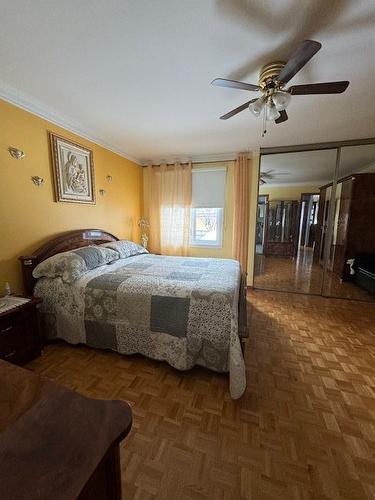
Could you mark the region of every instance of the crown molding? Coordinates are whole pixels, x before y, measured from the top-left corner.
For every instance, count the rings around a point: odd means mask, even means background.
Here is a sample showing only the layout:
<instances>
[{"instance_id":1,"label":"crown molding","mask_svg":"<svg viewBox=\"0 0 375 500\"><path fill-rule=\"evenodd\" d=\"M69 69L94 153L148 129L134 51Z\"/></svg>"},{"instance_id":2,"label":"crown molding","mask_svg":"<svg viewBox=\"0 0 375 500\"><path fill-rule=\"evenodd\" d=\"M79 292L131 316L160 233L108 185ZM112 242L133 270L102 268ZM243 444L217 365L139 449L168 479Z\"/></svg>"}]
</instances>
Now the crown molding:
<instances>
[{"instance_id":1,"label":"crown molding","mask_svg":"<svg viewBox=\"0 0 375 500\"><path fill-rule=\"evenodd\" d=\"M102 147L139 165L143 164L138 159L133 157L120 148L96 136L94 132L66 116L61 115L54 110L47 107L39 101L26 94L16 90L4 82L0 80L0 98L5 101L33 114L47 121L94 143Z\"/></svg>"},{"instance_id":2,"label":"crown molding","mask_svg":"<svg viewBox=\"0 0 375 500\"><path fill-rule=\"evenodd\" d=\"M96 136L94 132L68 117L58 113L55 109L49 108L43 103L31 96L17 90L6 83L0 80L0 99L1 99L49 122L92 142L129 160L141 166L157 165L164 163L172 164L176 162L184 163L188 162L197 163L205 163L233 161L237 158L238 152L214 154L206 154L189 156L183 155L171 155L164 159L140 160L128 154L122 149ZM247 151L250 159L253 153Z\"/></svg>"},{"instance_id":3,"label":"crown molding","mask_svg":"<svg viewBox=\"0 0 375 500\"><path fill-rule=\"evenodd\" d=\"M231 152L233 153L210 154L194 155L190 156L182 155L172 155L166 158L161 159L145 160L141 160L140 164L143 166L158 165L165 163L168 164L173 164L177 162L181 163L185 163L189 162L194 163L208 163L219 162L234 161L237 157L239 153L237 152ZM246 152L249 158L252 158L252 152Z\"/></svg>"}]
</instances>

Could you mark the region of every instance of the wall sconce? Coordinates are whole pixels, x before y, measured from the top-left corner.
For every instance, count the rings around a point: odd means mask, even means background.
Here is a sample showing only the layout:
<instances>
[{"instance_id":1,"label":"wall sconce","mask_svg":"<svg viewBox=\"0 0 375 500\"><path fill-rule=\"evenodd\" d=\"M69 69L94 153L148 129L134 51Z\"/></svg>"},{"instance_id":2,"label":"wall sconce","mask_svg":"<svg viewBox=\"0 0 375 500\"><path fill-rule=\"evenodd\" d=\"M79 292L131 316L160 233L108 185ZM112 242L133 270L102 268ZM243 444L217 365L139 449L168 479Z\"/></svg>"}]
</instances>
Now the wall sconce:
<instances>
[{"instance_id":1,"label":"wall sconce","mask_svg":"<svg viewBox=\"0 0 375 500\"><path fill-rule=\"evenodd\" d=\"M111 175L107 175L106 178L107 182L110 182L108 183L112 182L112 178L113 179Z\"/></svg>"},{"instance_id":2,"label":"wall sconce","mask_svg":"<svg viewBox=\"0 0 375 500\"><path fill-rule=\"evenodd\" d=\"M44 183L44 179L38 176L32 176L31 179L34 184L35 185L39 187L40 186Z\"/></svg>"},{"instance_id":3,"label":"wall sconce","mask_svg":"<svg viewBox=\"0 0 375 500\"><path fill-rule=\"evenodd\" d=\"M8 150L8 151L13 158L19 160L23 159L25 157L25 153L22 151L18 149L13 147L9 147Z\"/></svg>"},{"instance_id":4,"label":"wall sconce","mask_svg":"<svg viewBox=\"0 0 375 500\"><path fill-rule=\"evenodd\" d=\"M106 190L102 189L101 190L100 188L99 193L101 196L105 196L106 194Z\"/></svg>"}]
</instances>

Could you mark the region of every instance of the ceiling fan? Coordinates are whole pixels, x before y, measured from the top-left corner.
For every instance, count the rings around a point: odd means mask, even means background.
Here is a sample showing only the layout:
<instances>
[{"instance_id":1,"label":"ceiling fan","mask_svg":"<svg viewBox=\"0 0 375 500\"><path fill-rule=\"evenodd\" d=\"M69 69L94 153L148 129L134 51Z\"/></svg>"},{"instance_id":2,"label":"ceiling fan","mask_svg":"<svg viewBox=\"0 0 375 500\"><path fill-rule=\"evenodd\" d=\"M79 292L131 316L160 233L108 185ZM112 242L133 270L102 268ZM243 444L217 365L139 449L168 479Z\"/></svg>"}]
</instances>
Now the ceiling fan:
<instances>
[{"instance_id":1,"label":"ceiling fan","mask_svg":"<svg viewBox=\"0 0 375 500\"><path fill-rule=\"evenodd\" d=\"M289 175L289 172L280 172L273 170L275 169L270 169L270 170L262 172L260 172L260 179L259 181L261 185L268 183L266 182L272 180L277 179L278 176Z\"/></svg>"},{"instance_id":2,"label":"ceiling fan","mask_svg":"<svg viewBox=\"0 0 375 500\"><path fill-rule=\"evenodd\" d=\"M248 108L257 117L263 113L264 134L266 131L266 121L275 121L276 125L282 123L289 119L286 110L292 95L330 94L343 93L349 85L349 81L342 81L295 85L285 89L285 85L294 77L321 48L321 43L311 40L304 40L291 56L287 62L272 62L264 66L261 71L258 85L232 80L218 78L212 81L212 85L245 90L250 91L261 92L261 96L251 100L221 116L220 119L225 120Z\"/></svg>"}]
</instances>

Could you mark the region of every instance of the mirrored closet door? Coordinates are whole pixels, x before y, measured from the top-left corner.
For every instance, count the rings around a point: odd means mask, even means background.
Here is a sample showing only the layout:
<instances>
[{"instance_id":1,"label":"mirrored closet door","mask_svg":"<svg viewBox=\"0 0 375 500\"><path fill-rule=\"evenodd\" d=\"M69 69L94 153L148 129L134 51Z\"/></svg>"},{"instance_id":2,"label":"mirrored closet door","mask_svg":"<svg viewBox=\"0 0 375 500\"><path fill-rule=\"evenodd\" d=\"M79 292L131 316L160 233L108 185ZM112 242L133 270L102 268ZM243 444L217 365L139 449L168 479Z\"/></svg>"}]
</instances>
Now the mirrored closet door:
<instances>
[{"instance_id":1,"label":"mirrored closet door","mask_svg":"<svg viewBox=\"0 0 375 500\"><path fill-rule=\"evenodd\" d=\"M325 239L325 232L320 230L326 223L329 199L320 200L320 186L332 182L336 161L336 150L321 150L265 155L261 155L256 248L254 286L258 288L285 291L320 294L323 281L323 267L320 262L323 258ZM258 214L262 214L261 220Z\"/></svg>"},{"instance_id":2,"label":"mirrored closet door","mask_svg":"<svg viewBox=\"0 0 375 500\"><path fill-rule=\"evenodd\" d=\"M375 301L375 144L343 147L339 151L339 166L336 186L332 185L323 187L321 192L328 190L335 190L335 197L334 210L330 242L323 288L323 295L335 297L371 301Z\"/></svg>"},{"instance_id":3,"label":"mirrored closet door","mask_svg":"<svg viewBox=\"0 0 375 500\"><path fill-rule=\"evenodd\" d=\"M375 143L366 145L341 146L305 151L268 153L261 155L259 192L256 227L256 239L254 277L254 288L293 292L370 301L375 301Z\"/></svg>"}]
</instances>

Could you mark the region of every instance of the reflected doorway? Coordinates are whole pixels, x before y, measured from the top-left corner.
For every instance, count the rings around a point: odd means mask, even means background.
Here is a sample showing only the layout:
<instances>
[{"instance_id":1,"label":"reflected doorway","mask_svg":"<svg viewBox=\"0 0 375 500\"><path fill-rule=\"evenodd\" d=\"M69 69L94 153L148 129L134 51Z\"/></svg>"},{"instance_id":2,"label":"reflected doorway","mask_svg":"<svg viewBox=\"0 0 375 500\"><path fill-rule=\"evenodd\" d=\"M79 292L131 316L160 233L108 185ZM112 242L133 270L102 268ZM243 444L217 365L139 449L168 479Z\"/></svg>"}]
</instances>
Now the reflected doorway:
<instances>
[{"instance_id":1,"label":"reflected doorway","mask_svg":"<svg viewBox=\"0 0 375 500\"><path fill-rule=\"evenodd\" d=\"M301 193L300 208L299 233L298 242L298 247L308 249L314 250L317 236L317 228L319 200L320 195L315 193Z\"/></svg>"},{"instance_id":2,"label":"reflected doorway","mask_svg":"<svg viewBox=\"0 0 375 500\"><path fill-rule=\"evenodd\" d=\"M259 195L258 200L257 212L256 227L256 253L261 255L264 254L264 248L266 237L266 231L268 208L268 195Z\"/></svg>"}]
</instances>

